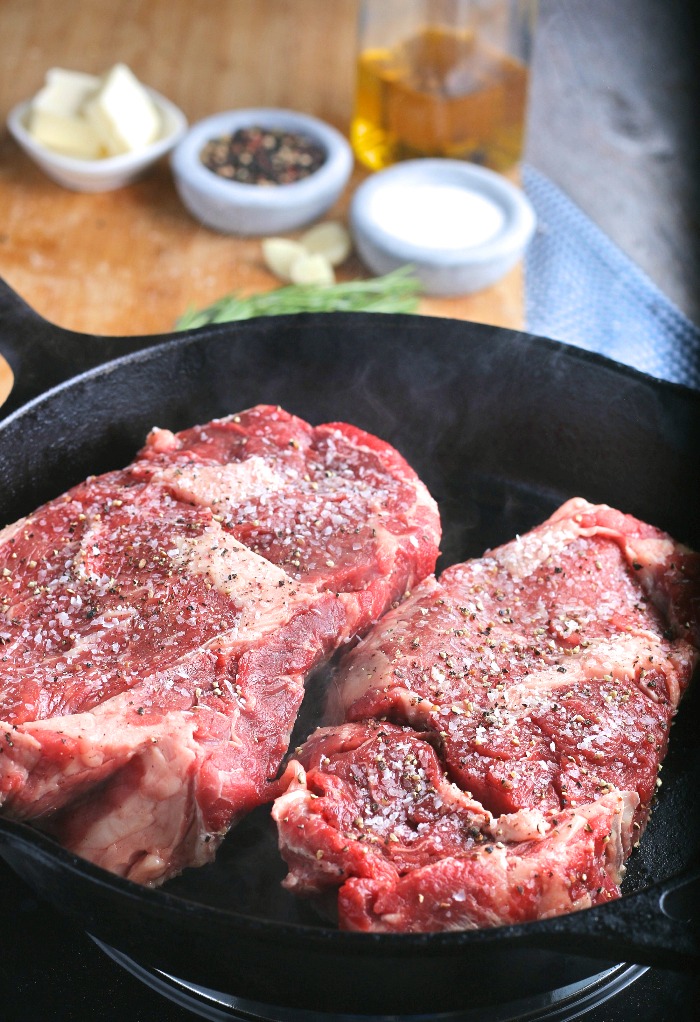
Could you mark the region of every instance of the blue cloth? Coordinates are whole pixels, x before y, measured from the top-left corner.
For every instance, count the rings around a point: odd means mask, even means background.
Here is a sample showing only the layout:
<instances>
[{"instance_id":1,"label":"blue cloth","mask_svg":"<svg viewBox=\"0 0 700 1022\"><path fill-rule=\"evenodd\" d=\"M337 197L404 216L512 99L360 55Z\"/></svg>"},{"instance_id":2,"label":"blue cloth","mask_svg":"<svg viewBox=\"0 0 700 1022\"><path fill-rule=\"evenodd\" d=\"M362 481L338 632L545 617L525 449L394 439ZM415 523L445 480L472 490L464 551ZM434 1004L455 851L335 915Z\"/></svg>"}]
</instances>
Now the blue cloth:
<instances>
[{"instance_id":1,"label":"blue cloth","mask_svg":"<svg viewBox=\"0 0 700 1022\"><path fill-rule=\"evenodd\" d=\"M700 388L700 331L610 239L565 195L548 178L527 165L523 170L523 185L538 217L538 227L525 258L525 310L527 331L597 352L659 378Z\"/></svg>"}]
</instances>

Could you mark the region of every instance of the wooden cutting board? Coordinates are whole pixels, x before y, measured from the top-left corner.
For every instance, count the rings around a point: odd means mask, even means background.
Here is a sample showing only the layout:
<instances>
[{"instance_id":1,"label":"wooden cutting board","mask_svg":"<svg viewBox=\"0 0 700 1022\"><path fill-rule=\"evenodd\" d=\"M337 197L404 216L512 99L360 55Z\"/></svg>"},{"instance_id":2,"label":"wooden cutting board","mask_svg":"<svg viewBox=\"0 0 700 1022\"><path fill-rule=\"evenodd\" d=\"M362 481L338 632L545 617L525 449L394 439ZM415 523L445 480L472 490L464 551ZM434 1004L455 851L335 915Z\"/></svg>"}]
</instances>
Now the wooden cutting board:
<instances>
[{"instance_id":1,"label":"wooden cutting board","mask_svg":"<svg viewBox=\"0 0 700 1022\"><path fill-rule=\"evenodd\" d=\"M127 5L112 4L112 0L61 0L4 0L0 7L0 37L3 41L3 59L0 63L0 116L4 122L11 106L37 92L47 68L55 65L99 74L118 61L129 64L142 81L168 96L183 109L190 122L228 107L285 106L318 115L346 133L352 111L357 0L177 0L133 0ZM98 335L126 336L168 332L184 310L203 306L234 290L246 294L279 286L262 262L260 240L221 235L196 223L180 203L165 159L139 183L103 194L73 193L51 182L30 162L4 128L0 141L0 274L40 315L61 326ZM523 327L523 268L517 267L502 282L476 295L445 299L423 298L420 312L472 320L515 328ZM350 197L367 172L358 167L342 198L326 218L345 219ZM340 280L368 275L354 256L339 271Z\"/></svg>"}]
</instances>

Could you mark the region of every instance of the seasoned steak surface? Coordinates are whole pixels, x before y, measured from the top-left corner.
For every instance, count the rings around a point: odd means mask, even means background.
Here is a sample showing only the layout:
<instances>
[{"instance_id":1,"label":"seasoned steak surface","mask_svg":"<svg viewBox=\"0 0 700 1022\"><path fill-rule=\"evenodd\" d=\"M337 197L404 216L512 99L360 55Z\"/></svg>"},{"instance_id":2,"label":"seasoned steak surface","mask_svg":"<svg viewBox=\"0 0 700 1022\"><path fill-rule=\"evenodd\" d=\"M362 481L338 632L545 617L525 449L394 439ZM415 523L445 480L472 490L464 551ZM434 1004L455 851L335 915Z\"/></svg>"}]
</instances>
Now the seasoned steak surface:
<instances>
[{"instance_id":1,"label":"seasoned steak surface","mask_svg":"<svg viewBox=\"0 0 700 1022\"><path fill-rule=\"evenodd\" d=\"M240 815L270 796L272 780L285 752L309 671L359 634L435 566L440 526L434 502L402 457L390 446L350 425L330 424L315 428L276 407L260 406L237 415L178 433L155 429L131 466L82 483L0 534L0 636L3 668L0 689L0 801L6 814L31 821L58 837L67 847L115 872L143 882L159 882L188 865L207 862L226 830Z\"/></svg>"},{"instance_id":2,"label":"seasoned steak surface","mask_svg":"<svg viewBox=\"0 0 700 1022\"><path fill-rule=\"evenodd\" d=\"M617 895L625 858L645 825L672 719L698 657L700 577L698 557L657 530L615 510L574 499L541 526L477 560L457 565L417 586L404 604L389 613L342 663L332 693L330 719L346 723L322 729L298 752L299 766L290 770L288 791L275 805L282 851L291 868L286 884L303 894L338 885L341 924L351 928L385 930L465 928L537 918L595 904Z\"/></svg>"}]
</instances>

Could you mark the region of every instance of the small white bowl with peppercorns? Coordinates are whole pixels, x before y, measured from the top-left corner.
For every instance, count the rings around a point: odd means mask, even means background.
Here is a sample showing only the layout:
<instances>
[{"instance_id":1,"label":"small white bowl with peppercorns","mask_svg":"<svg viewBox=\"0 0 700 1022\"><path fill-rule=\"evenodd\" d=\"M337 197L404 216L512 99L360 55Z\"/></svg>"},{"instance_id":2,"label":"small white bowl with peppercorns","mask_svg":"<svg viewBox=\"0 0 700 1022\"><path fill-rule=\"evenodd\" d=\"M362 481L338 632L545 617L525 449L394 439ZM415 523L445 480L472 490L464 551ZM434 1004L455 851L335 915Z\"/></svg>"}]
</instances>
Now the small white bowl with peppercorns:
<instances>
[{"instance_id":1,"label":"small white bowl with peppercorns","mask_svg":"<svg viewBox=\"0 0 700 1022\"><path fill-rule=\"evenodd\" d=\"M218 113L199 122L188 131L172 153L171 166L177 190L184 205L193 216L206 226L223 233L263 236L297 229L322 216L340 196L349 179L353 164L352 149L341 133L321 120L295 111L272 108L251 108Z\"/></svg>"}]
</instances>

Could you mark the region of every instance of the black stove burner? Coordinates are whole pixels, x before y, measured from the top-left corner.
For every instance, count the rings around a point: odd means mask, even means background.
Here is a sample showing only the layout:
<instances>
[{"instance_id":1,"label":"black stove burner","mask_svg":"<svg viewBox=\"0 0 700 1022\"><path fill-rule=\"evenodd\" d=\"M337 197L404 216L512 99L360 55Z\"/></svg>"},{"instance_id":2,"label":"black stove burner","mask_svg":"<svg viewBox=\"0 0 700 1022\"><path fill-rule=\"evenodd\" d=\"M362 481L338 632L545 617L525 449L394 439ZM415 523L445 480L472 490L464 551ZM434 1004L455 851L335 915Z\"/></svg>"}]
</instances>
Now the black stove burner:
<instances>
[{"instance_id":1,"label":"black stove burner","mask_svg":"<svg viewBox=\"0 0 700 1022\"><path fill-rule=\"evenodd\" d=\"M240 1020L247 1022L567 1022L581 1017L627 988L647 971L645 967L623 963L578 983L555 990L541 996L484 1009L426 1015L383 1015L329 1014L321 1012L280 1008L254 1002L188 983L159 970L142 966L128 956L93 937L94 942L115 962L144 983L180 1006L203 1018L217 1022Z\"/></svg>"}]
</instances>

